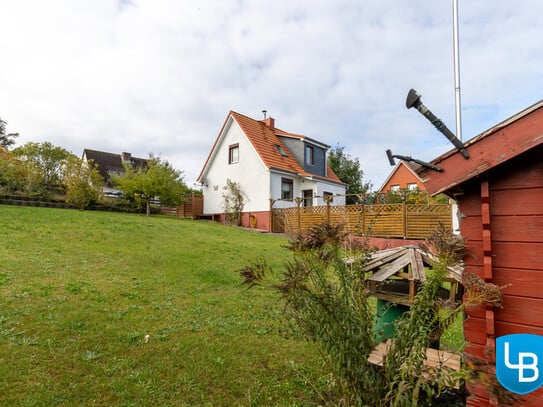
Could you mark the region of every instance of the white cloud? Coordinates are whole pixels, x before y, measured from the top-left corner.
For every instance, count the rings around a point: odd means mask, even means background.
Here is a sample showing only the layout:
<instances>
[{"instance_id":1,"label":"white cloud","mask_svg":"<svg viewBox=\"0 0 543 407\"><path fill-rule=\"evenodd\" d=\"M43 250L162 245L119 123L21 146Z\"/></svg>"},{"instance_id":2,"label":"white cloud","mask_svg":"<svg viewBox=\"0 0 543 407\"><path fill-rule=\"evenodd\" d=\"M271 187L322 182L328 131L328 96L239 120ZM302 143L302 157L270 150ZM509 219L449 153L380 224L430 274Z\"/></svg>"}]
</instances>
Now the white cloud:
<instances>
[{"instance_id":1,"label":"white cloud","mask_svg":"<svg viewBox=\"0 0 543 407\"><path fill-rule=\"evenodd\" d=\"M358 157L367 178L378 188L390 170L384 151L390 147L394 153L430 160L451 146L419 113L405 109L406 93L412 86L423 95L423 102L455 132L452 42L452 11L450 2L405 1L363 2L353 0L284 2L227 0L223 1L125 0L55 0L48 2L33 0L7 0L0 2L0 46L3 64L0 70L0 116L8 122L8 131L21 133L20 141L49 141L79 154L85 147L115 152L129 151L138 157L154 151L185 172L189 184L195 179L230 108L258 119L265 108L280 128L305 134L334 146L340 143L352 157ZM459 1L463 136L468 139L541 99L543 54L537 40L543 35L543 28L538 20L543 5L535 0L516 2L473 0Z\"/></svg>"}]
</instances>

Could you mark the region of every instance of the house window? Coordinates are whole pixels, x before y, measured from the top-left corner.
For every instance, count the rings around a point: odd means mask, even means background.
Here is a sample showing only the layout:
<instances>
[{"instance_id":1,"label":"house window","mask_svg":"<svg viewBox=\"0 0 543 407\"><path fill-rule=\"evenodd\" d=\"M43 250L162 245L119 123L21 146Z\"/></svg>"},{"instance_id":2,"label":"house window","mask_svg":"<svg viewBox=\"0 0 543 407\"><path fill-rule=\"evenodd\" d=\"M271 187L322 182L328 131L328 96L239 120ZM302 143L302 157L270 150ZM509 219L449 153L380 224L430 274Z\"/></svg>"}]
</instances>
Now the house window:
<instances>
[{"instance_id":1,"label":"house window","mask_svg":"<svg viewBox=\"0 0 543 407\"><path fill-rule=\"evenodd\" d=\"M229 164L231 164L238 163L239 159L239 144L234 144L229 146Z\"/></svg>"},{"instance_id":2,"label":"house window","mask_svg":"<svg viewBox=\"0 0 543 407\"><path fill-rule=\"evenodd\" d=\"M390 191L395 192L399 192L400 190L400 185L391 185L390 190Z\"/></svg>"},{"instance_id":3,"label":"house window","mask_svg":"<svg viewBox=\"0 0 543 407\"><path fill-rule=\"evenodd\" d=\"M418 190L418 184L416 183L408 183L407 185L407 189L410 191L414 191Z\"/></svg>"},{"instance_id":4,"label":"house window","mask_svg":"<svg viewBox=\"0 0 543 407\"><path fill-rule=\"evenodd\" d=\"M288 155L283 148L279 144L275 144L275 147L280 154L280 155L284 157L288 157Z\"/></svg>"},{"instance_id":5,"label":"house window","mask_svg":"<svg viewBox=\"0 0 543 407\"><path fill-rule=\"evenodd\" d=\"M293 199L293 180L291 179L286 178L282 178L281 185L281 198L289 200Z\"/></svg>"},{"instance_id":6,"label":"house window","mask_svg":"<svg viewBox=\"0 0 543 407\"><path fill-rule=\"evenodd\" d=\"M309 145L306 145L305 150L305 160L306 164L310 165L314 165L314 147Z\"/></svg>"},{"instance_id":7,"label":"house window","mask_svg":"<svg viewBox=\"0 0 543 407\"><path fill-rule=\"evenodd\" d=\"M302 191L303 197L303 206L304 206L308 207L313 206L313 190L309 189L310 190L304 190Z\"/></svg>"},{"instance_id":8,"label":"house window","mask_svg":"<svg viewBox=\"0 0 543 407\"><path fill-rule=\"evenodd\" d=\"M325 203L328 202L332 203L333 201L333 193L325 191L323 191L323 199Z\"/></svg>"}]
</instances>

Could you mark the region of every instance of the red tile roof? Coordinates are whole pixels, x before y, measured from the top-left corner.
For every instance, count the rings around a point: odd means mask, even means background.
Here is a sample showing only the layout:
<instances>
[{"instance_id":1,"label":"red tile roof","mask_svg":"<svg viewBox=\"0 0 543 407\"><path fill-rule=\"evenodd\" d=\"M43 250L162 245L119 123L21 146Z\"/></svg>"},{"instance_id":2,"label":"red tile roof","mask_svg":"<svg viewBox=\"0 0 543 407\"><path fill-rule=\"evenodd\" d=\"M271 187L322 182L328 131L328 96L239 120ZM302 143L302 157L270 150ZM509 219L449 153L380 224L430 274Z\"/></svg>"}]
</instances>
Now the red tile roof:
<instances>
[{"instance_id":1,"label":"red tile roof","mask_svg":"<svg viewBox=\"0 0 543 407\"><path fill-rule=\"evenodd\" d=\"M287 132L277 128L272 129L263 121L256 120L231 110L217 138L201 173L197 179L201 178L226 124L229 117L232 117L240 127L257 152L267 168L293 173L298 175L316 178L336 183L343 183L332 170L329 166L327 169L327 176L323 177L305 171L286 146L277 135L286 136L301 139L305 139L304 135ZM276 146L280 146L287 154L286 157L280 153Z\"/></svg>"}]
</instances>

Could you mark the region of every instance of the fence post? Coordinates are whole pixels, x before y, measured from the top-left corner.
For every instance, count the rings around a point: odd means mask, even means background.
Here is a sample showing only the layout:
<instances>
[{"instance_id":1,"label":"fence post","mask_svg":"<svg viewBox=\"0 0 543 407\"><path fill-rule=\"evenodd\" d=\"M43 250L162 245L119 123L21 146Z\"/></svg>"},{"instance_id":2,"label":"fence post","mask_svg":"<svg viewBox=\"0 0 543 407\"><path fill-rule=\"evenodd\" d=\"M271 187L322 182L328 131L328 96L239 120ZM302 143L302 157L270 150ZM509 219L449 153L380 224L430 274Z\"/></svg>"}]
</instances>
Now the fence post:
<instances>
[{"instance_id":1,"label":"fence post","mask_svg":"<svg viewBox=\"0 0 543 407\"><path fill-rule=\"evenodd\" d=\"M297 206L297 223L298 233L301 233L301 203L303 202L303 198L298 198L300 197L294 199Z\"/></svg>"},{"instance_id":2,"label":"fence post","mask_svg":"<svg viewBox=\"0 0 543 407\"><path fill-rule=\"evenodd\" d=\"M403 238L406 239L407 239L407 210L405 198L402 203L402 207L403 229Z\"/></svg>"},{"instance_id":3,"label":"fence post","mask_svg":"<svg viewBox=\"0 0 543 407\"><path fill-rule=\"evenodd\" d=\"M275 199L271 198L269 200L270 204L269 209L270 216L269 214L269 232L273 232L273 216L274 218L273 210L273 206L276 201Z\"/></svg>"},{"instance_id":4,"label":"fence post","mask_svg":"<svg viewBox=\"0 0 543 407\"><path fill-rule=\"evenodd\" d=\"M333 196L324 196L323 199L325 202L327 207L326 210L326 223L330 224L330 212L331 208L330 208L332 200L333 200Z\"/></svg>"},{"instance_id":5,"label":"fence post","mask_svg":"<svg viewBox=\"0 0 543 407\"><path fill-rule=\"evenodd\" d=\"M361 225L361 233L365 235L366 231L365 224L365 204L366 194L359 194L358 197L360 201L361 208L360 209L360 216L359 221L360 221L359 225Z\"/></svg>"}]
</instances>

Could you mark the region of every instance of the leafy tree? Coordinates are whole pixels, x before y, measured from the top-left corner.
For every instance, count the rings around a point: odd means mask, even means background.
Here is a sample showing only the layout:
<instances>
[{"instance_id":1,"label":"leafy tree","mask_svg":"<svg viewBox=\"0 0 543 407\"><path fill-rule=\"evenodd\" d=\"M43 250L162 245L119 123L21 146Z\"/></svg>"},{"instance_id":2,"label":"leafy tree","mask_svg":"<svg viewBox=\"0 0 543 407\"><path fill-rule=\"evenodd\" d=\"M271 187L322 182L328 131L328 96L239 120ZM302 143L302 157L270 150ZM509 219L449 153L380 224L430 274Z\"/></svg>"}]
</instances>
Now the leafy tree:
<instances>
[{"instance_id":1,"label":"leafy tree","mask_svg":"<svg viewBox=\"0 0 543 407\"><path fill-rule=\"evenodd\" d=\"M24 175L24 185L27 193L32 194L48 195L59 190L62 179L63 169L68 159L75 156L67 150L61 147L57 147L49 142L37 143L33 142L29 142L24 145L16 148L12 150L13 154L22 162Z\"/></svg>"},{"instance_id":2,"label":"leafy tree","mask_svg":"<svg viewBox=\"0 0 543 407\"><path fill-rule=\"evenodd\" d=\"M2 147L6 149L8 149L15 144L15 139L20 135L17 133L12 133L6 134L6 127L7 123L3 120L0 117L0 147Z\"/></svg>"},{"instance_id":3,"label":"leafy tree","mask_svg":"<svg viewBox=\"0 0 543 407\"><path fill-rule=\"evenodd\" d=\"M15 192L21 189L22 181L24 176L22 163L8 151L0 149L0 188L8 192Z\"/></svg>"},{"instance_id":4,"label":"leafy tree","mask_svg":"<svg viewBox=\"0 0 543 407\"><path fill-rule=\"evenodd\" d=\"M364 194L371 188L372 184L369 182L363 182L363 172L360 168L360 163L358 158L353 158L344 152L344 147L337 146L328 152L328 164L342 182L348 184L346 192L349 194L346 198L346 203L351 204L359 202L359 198L353 194Z\"/></svg>"},{"instance_id":5,"label":"leafy tree","mask_svg":"<svg viewBox=\"0 0 543 407\"><path fill-rule=\"evenodd\" d=\"M182 172L175 169L166 161L154 156L151 154L146 165L135 168L131 165L126 163L124 165L124 174L113 177L116 185L123 193L127 199L135 201L146 206L146 214L149 216L151 212L151 199L158 198L162 204L173 205L177 205L184 200L184 194L187 189L182 177Z\"/></svg>"},{"instance_id":6,"label":"leafy tree","mask_svg":"<svg viewBox=\"0 0 543 407\"><path fill-rule=\"evenodd\" d=\"M66 191L66 202L75 206L80 210L84 210L92 202L98 201L101 195L103 180L95 165L91 160L87 163L76 157L70 157L66 162L63 172L63 184Z\"/></svg>"},{"instance_id":7,"label":"leafy tree","mask_svg":"<svg viewBox=\"0 0 543 407\"><path fill-rule=\"evenodd\" d=\"M243 211L247 197L243 191L240 183L227 179L227 184L223 188L223 203L225 212L227 216L227 220L232 223L237 225L241 225L241 215Z\"/></svg>"}]
</instances>

